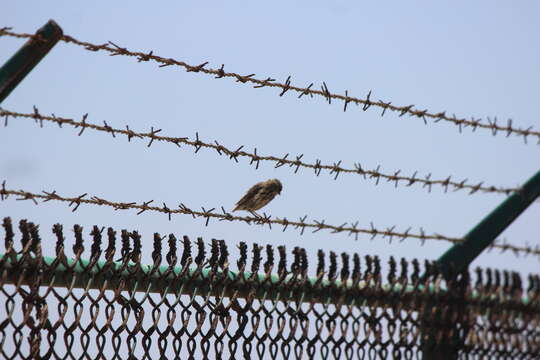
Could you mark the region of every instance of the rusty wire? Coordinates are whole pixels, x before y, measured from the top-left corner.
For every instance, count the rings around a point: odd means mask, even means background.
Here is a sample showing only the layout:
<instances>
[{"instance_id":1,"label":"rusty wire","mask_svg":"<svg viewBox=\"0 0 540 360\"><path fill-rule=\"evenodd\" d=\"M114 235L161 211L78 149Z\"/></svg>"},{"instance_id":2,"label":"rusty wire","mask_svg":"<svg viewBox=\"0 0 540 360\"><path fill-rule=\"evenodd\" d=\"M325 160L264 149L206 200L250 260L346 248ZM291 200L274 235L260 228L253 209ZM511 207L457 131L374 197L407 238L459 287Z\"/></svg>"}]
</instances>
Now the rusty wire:
<instances>
[{"instance_id":1,"label":"rusty wire","mask_svg":"<svg viewBox=\"0 0 540 360\"><path fill-rule=\"evenodd\" d=\"M282 92L278 95L282 96L289 91L298 93L300 98L305 95L324 97L330 105L332 99L343 101L345 112L349 103L361 105L363 112L374 106L382 109L381 117L388 111L399 113L400 117L406 114L412 117L422 119L426 125L429 118L435 123L442 121L453 124L458 127L460 134L463 128L471 128L473 132L478 128L490 131L494 137L499 131L508 137L512 134L523 137L525 144L529 136L535 138L540 145L540 131L533 130L533 125L526 128L514 128L512 119L508 119L505 126L498 124L497 118L486 117L487 124L480 118L469 118L457 117L454 113L451 117L444 111L438 113L417 109L414 105L400 106L392 105L392 102L371 100L371 91L363 98L349 96L347 89L344 95L333 93L329 90L327 85L324 81L320 90L312 88L313 83L306 87L295 86L291 84L291 75L283 82L278 82L270 77L263 80L255 78L255 74L243 75L232 72L225 72L223 64L219 69L206 67L208 62L197 65L191 65L183 61L154 55L153 50L147 53L129 50L110 41L104 44L99 45L78 40L65 34L62 38L63 42L79 45L90 51L106 51L112 56L122 55L137 58L138 62L153 61L159 63L159 67L174 66L182 67L188 72L194 72L215 75L215 78L234 78L236 82L254 84L254 88L271 87L279 88ZM19 38L40 38L32 34L11 32L9 27L0 28L0 36L9 36Z\"/></svg>"},{"instance_id":2,"label":"rusty wire","mask_svg":"<svg viewBox=\"0 0 540 360\"><path fill-rule=\"evenodd\" d=\"M31 221L21 220L17 226L21 236L16 239L11 218L3 218L5 247L0 262L0 308L5 309L1 324L0 357L7 359L90 358L140 358L189 359L253 358L264 359L377 359L418 359L426 351L438 353L452 351L461 356L495 359L536 359L540 348L540 276L530 273L525 280L518 272L487 268L456 274L443 282L436 262L390 257L385 264L378 256L318 251L316 261L302 248L287 249L281 245L276 251L272 245L238 243L239 256L229 254L230 243L214 239L209 244L199 237L195 242L185 235L180 243L173 233L166 237L154 232L153 241L143 241L139 232L94 226L89 233L79 225L73 225L73 255L68 255L70 243L61 224L54 224L52 238ZM55 240L54 257L40 245ZM151 252L151 264L144 264L141 254ZM310 277L310 269L316 269L315 277ZM117 245L119 233L121 238L121 249ZM117 252L122 257L115 262Z\"/></svg>"},{"instance_id":3,"label":"rusty wire","mask_svg":"<svg viewBox=\"0 0 540 360\"><path fill-rule=\"evenodd\" d=\"M348 168L341 166L341 160L330 164L322 164L318 158L314 163L302 162L303 154L289 158L289 153L282 157L276 156L268 156L258 155L256 147L252 153L243 150L244 146L240 146L233 151L216 141L214 143L202 141L196 132L195 139L191 140L187 137L174 137L158 135L161 130L152 128L148 133L137 132L126 126L126 129L113 128L104 121L103 125L94 124L87 121L88 114L84 115L79 122L69 118L59 117L53 114L49 116L40 114L35 106L32 113L19 113L0 108L0 117L4 117L4 123L7 127L9 117L33 119L42 126L44 121L54 122L60 126L67 125L80 129L78 136L82 135L85 129L89 128L95 130L109 133L114 137L119 134L127 137L130 142L132 138L149 139L148 148L152 145L154 141L161 141L174 144L180 148L181 143L193 147L197 154L202 148L215 149L218 155L223 155L236 162L239 157L245 157L249 159L251 165L258 169L260 162L265 161L272 162L276 168L286 165L296 173L302 168L313 170L315 175L319 176L324 169L336 180L341 173L361 175L365 180L373 180L377 186L381 179L394 183L396 188L400 183L408 187L417 184L431 192L433 186L441 186L446 194L449 188L454 191L469 190L469 194L480 193L496 193L508 195L513 192L519 191L519 188L509 188L486 185L482 181L476 184L468 183L468 179L457 181L452 180L452 176L442 179L431 179L432 173L418 178L416 171L411 176L401 175L401 169L390 173L384 173L380 171L380 165L374 169L364 169L360 163L355 163L353 168Z\"/></svg>"},{"instance_id":4,"label":"rusty wire","mask_svg":"<svg viewBox=\"0 0 540 360\"><path fill-rule=\"evenodd\" d=\"M210 219L216 219L223 221L239 221L247 224L266 225L271 229L273 225L281 226L283 231L290 227L300 231L301 236L306 230L312 230L313 233L326 229L332 233L348 233L348 236L354 235L356 241L360 234L369 235L372 240L377 237L388 240L390 244L395 238L401 242L408 238L420 240L422 245L427 241L446 241L454 244L462 242L463 238L450 237L436 233L428 234L421 227L418 233L411 232L412 226L404 231L395 231L396 225L384 229L375 227L371 221L369 228L358 228L359 221L349 223L345 222L340 225L327 224L325 220L306 222L308 215L301 217L296 221L285 218L273 217L264 213L261 217L249 216L236 216L221 207L221 213L213 211L217 208L194 210L182 203L178 204L178 208L169 208L164 202L162 206L151 205L155 200L146 201L139 204L135 202L117 202L108 200L95 196L90 196L86 193L72 197L61 196L55 191L44 191L40 194L22 190L14 190L6 188L6 181L2 181L0 192L0 200L6 200L9 195L18 196L17 200L28 200L38 205L38 200L45 202L53 200L67 203L74 213L81 204L85 204L111 207L117 210L126 210L130 209L137 210L137 216L146 211L151 211L166 214L170 221L173 214L181 214L190 215L194 218L205 218L205 226L208 226ZM529 255L540 256L540 244L533 247L529 245L523 246L510 245L504 240L491 245L488 249L496 249L502 253L508 251L516 255Z\"/></svg>"}]
</instances>

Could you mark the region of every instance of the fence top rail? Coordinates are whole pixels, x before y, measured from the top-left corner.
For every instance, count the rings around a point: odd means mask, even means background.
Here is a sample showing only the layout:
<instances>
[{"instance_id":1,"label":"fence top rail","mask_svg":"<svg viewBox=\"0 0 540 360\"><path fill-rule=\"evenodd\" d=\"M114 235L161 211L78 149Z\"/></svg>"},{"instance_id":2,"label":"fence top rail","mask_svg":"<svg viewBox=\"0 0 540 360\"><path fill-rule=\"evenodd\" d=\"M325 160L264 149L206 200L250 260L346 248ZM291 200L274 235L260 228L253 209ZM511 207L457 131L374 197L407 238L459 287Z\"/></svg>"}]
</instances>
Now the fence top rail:
<instances>
[{"instance_id":1,"label":"fence top rail","mask_svg":"<svg viewBox=\"0 0 540 360\"><path fill-rule=\"evenodd\" d=\"M56 224L52 229L57 238L55 256L43 256L38 226L23 219L19 224L22 241L15 241L9 218L4 218L5 252L0 257L0 284L14 284L17 288L23 285L74 288L125 291L133 297L137 293L154 293L179 295L183 294L266 300L284 302L333 304L339 306L382 306L403 309L417 310L419 303L450 303L461 300L483 312L503 309L520 313L540 314L540 276L531 274L525 287L518 272L476 269L474 278L467 272L461 272L445 281L436 263L426 261L422 270L418 260L409 261L402 259L398 262L391 256L388 262L388 268L383 271L380 259L376 256L343 253L339 255L331 251L328 256L322 250L318 250L315 271L310 272L306 250L296 246L292 251L293 262L287 266L287 249L283 246L278 246L277 257L272 245L260 246L254 243L251 247L251 262L248 258L249 246L240 241L236 265L232 265L228 247L224 240L212 239L209 247L200 237L194 243L187 236L183 236L181 256L177 248L179 242L172 233L168 238L168 252L164 251L162 245L164 237L155 232L152 253L153 265L142 264L142 242L139 233L121 230L121 258L116 260L116 232L110 227L107 232L108 245L105 251L101 250L103 229L95 226L90 233L92 241L84 241L82 227L74 225L75 241L72 259L65 254L66 245L61 224ZM90 248L90 255L85 255L85 246Z\"/></svg>"},{"instance_id":2,"label":"fence top rail","mask_svg":"<svg viewBox=\"0 0 540 360\"><path fill-rule=\"evenodd\" d=\"M161 293L201 296L209 294L231 296L234 291L238 291L237 297L249 298L253 289L248 287L257 284L261 286L255 293L255 297L273 301L298 301L298 291L302 292L302 302L335 304L340 301L342 305L363 306L369 301L361 296L356 298L349 297L332 299L331 295L341 292L365 291L367 295L386 294L387 298L381 298L380 304L390 305L399 298L415 293L433 297L443 296L450 291L442 283L442 279L422 284L411 285L402 283L384 284L378 281L327 279L320 277L303 277L298 274L289 274L282 276L266 273L245 271L241 272L224 269L176 266L139 264L132 261L124 262L116 261L110 262L102 260L95 262L89 259L64 259L62 262L59 258L46 256L39 259L33 256L0 254L0 265L9 272L3 283L22 285L31 285L35 279L33 275L25 278L18 277L21 264L29 269L40 264L51 270L42 280L41 286L107 290L118 290L117 283L114 278L123 278L134 282L124 289L130 292ZM540 299L533 299L525 295L521 297L510 296L502 291L487 296L472 288L468 294L468 301L475 303L490 302L510 305L516 307L536 304L537 310L540 314ZM222 292L217 282L236 283L237 290L229 289ZM216 282L214 290L207 288L211 282Z\"/></svg>"}]
</instances>

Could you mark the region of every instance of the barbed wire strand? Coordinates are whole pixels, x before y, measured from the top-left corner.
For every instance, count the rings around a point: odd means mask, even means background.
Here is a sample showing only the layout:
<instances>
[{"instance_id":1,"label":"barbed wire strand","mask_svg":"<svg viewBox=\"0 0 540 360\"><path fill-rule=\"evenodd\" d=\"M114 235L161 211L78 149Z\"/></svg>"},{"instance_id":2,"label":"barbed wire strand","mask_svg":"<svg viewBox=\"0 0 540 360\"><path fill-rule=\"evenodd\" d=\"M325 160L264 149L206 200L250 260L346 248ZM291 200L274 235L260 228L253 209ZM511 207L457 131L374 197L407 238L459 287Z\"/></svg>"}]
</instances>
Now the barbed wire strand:
<instances>
[{"instance_id":1,"label":"barbed wire strand","mask_svg":"<svg viewBox=\"0 0 540 360\"><path fill-rule=\"evenodd\" d=\"M226 72L223 64L219 69L207 68L208 62L197 65L191 65L183 61L154 55L153 50L146 53L135 51L131 51L112 42L99 45L78 40L65 34L61 40L65 42L81 46L90 51L106 51L112 56L123 56L136 57L139 62L153 61L158 62L160 67L173 66L183 67L188 72L198 72L210 75L215 75L215 78L234 78L237 82L255 84L253 88L272 87L281 89L280 97L289 91L298 93L300 98L306 95L323 97L331 104L332 99L342 101L344 105L343 111L347 111L349 102L361 106L363 111L367 111L370 107L374 106L382 109L381 116L390 111L399 113L400 117L406 114L423 120L426 125L429 118L435 123L442 121L454 124L461 134L463 128L470 127L474 133L478 128L491 131L493 136L500 132L505 133L508 138L511 134L522 137L526 144L529 136L537 138L537 144L540 144L540 131L533 130L533 126L526 128L514 128L512 119L508 119L505 126L498 124L498 119L487 117L487 123L480 118L467 118L446 115L446 111L436 113L426 110L419 110L413 105L402 106L392 105L392 102L378 101L371 100L372 93L370 90L364 99L347 95L349 90L345 90L345 95L330 92L328 87L324 81L320 90L313 88L314 82L306 87L292 85L290 76L282 83L270 77L263 80L255 78L255 74L243 75L232 72ZM0 36L9 36L17 38L40 38L32 34L11 32L9 27L0 28Z\"/></svg>"},{"instance_id":2,"label":"barbed wire strand","mask_svg":"<svg viewBox=\"0 0 540 360\"><path fill-rule=\"evenodd\" d=\"M428 234L421 227L418 234L411 232L412 226L403 232L395 231L396 225L384 229L376 228L371 221L370 228L358 228L358 221L353 223L345 222L338 226L327 224L325 220L306 222L308 215L300 217L298 221L290 220L286 218L274 218L264 213L261 217L250 216L235 216L221 207L222 213L214 212L215 208L207 209L201 206L201 211L193 210L181 202L176 209L169 208L164 202L162 206L149 205L155 201L151 200L138 204L134 202L115 202L95 196L88 198L88 193L73 197L67 197L60 195L55 191L43 191L39 194L23 190L13 190L6 188L6 181L4 180L0 189L0 200L4 201L11 195L18 196L17 200L28 200L38 205L38 198L44 202L54 200L68 203L73 212L77 210L81 204L86 204L111 207L117 210L138 210L137 216L146 211L152 211L166 214L170 221L173 214L185 214L190 215L194 218L204 218L206 227L211 219L217 219L221 221L239 221L249 224L268 225L271 230L273 224L281 226L283 231L290 227L300 231L301 236L308 229L314 233L324 229L335 233L348 233L348 236L354 235L357 241L360 234L369 235L372 240L378 236L388 240L390 244L396 238L401 242L408 238L420 240L422 245L427 241L446 241L454 244L463 242L463 238L450 237L436 233ZM531 247L529 244L524 247L511 245L506 243L491 244L490 249L497 249L503 252L509 251L516 255L540 255L540 246Z\"/></svg>"},{"instance_id":3,"label":"barbed wire strand","mask_svg":"<svg viewBox=\"0 0 540 360\"><path fill-rule=\"evenodd\" d=\"M158 135L161 130L151 127L150 132L146 133L137 132L126 126L126 129L113 128L104 121L104 126L87 122L88 114L84 115L80 121L76 121L70 118L59 117L55 115L47 116L41 114L35 106L33 113L20 113L0 108L0 117L4 117L4 126L8 125L8 118L22 118L33 119L42 126L43 121L53 122L61 126L65 124L77 128L81 128L77 135L81 136L86 128L109 133L114 137L119 134L127 136L130 142L132 138L149 139L148 148L152 145L154 141L161 141L176 144L179 148L181 144L192 146L197 154L203 148L214 149L221 156L225 156L238 163L238 157L247 157L257 170L261 161L273 162L276 168L286 165L297 173L301 167L313 170L317 177L324 170L337 179L341 173L361 175L365 180L374 180L377 186L381 179L394 183L396 188L400 183L409 187L416 183L431 192L433 185L442 187L446 193L450 187L453 191L469 190L469 194L480 193L499 193L508 195L513 192L519 191L519 188L508 188L484 185L484 181L477 184L467 183L467 179L460 181L453 181L451 175L444 179L431 179L432 173L422 177L417 177L417 171L410 176L401 175L401 169L390 173L382 173L379 166L375 169L364 169L360 163L354 164L354 169L341 166L341 161L333 162L333 164L323 164L318 158L314 163L302 162L303 154L299 155L294 158L289 159L289 153L282 157L274 156L263 156L258 154L256 147L252 153L243 150L243 145L233 150L228 148L216 141L214 143L201 141L197 132L194 141L186 137L174 137Z\"/></svg>"}]
</instances>

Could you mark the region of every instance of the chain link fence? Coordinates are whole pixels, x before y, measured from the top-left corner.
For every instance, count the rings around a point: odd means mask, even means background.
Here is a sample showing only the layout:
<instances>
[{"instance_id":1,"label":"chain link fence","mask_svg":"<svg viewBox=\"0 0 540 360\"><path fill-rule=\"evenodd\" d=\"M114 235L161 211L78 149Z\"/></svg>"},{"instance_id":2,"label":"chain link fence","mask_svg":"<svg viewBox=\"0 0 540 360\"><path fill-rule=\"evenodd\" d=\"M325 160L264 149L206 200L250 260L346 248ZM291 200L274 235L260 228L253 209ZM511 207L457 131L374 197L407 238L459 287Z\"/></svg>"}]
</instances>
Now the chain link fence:
<instances>
[{"instance_id":1,"label":"chain link fence","mask_svg":"<svg viewBox=\"0 0 540 360\"><path fill-rule=\"evenodd\" d=\"M447 358L504 359L540 359L540 276L529 275L525 285L518 273L479 268L470 273L455 274L448 280L442 279L433 263L390 259L384 264L378 257L318 252L314 266L308 266L307 252L298 246L289 252L283 247L240 244L234 257L223 240L212 240L208 245L200 238L193 242L186 236L180 241L172 234L165 237L154 233L151 265L142 264L142 238L138 232L94 227L86 240L82 226L74 225L72 256L61 225L55 225L47 240L56 239L54 257L43 253L38 226L23 219L18 225L20 236L16 236L10 218L3 220L5 246L0 261L0 354L3 359L37 358L42 359L252 359L391 359ZM122 245L116 248L117 237Z\"/></svg>"}]
</instances>

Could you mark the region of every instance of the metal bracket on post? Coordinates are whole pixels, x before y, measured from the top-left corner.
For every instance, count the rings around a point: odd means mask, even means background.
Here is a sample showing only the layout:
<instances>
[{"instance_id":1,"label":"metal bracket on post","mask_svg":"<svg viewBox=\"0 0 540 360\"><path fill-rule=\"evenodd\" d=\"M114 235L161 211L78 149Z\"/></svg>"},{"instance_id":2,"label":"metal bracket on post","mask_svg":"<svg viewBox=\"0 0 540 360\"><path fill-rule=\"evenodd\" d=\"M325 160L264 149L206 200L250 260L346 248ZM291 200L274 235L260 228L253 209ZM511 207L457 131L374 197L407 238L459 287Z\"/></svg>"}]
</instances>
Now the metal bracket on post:
<instances>
[{"instance_id":1,"label":"metal bracket on post","mask_svg":"<svg viewBox=\"0 0 540 360\"><path fill-rule=\"evenodd\" d=\"M463 242L454 245L441 256L436 262L443 276L448 280L453 280L452 275L458 274L467 269L471 262L484 250L533 202L540 196L540 170L528 180L519 190L511 195L487 216L466 235ZM456 332L453 339L446 339L447 344L436 344L433 334L424 334L423 343L423 359L457 359L458 352L461 340ZM424 314L424 321L437 323L440 311L435 309L425 309ZM427 326L425 331L429 331L432 326ZM424 279L428 276L424 275Z\"/></svg>"},{"instance_id":2,"label":"metal bracket on post","mask_svg":"<svg viewBox=\"0 0 540 360\"><path fill-rule=\"evenodd\" d=\"M0 69L0 104L12 91L26 76L41 60L63 36L63 31L59 25L53 20L49 20L45 25L36 32L35 37L28 40Z\"/></svg>"}]
</instances>

